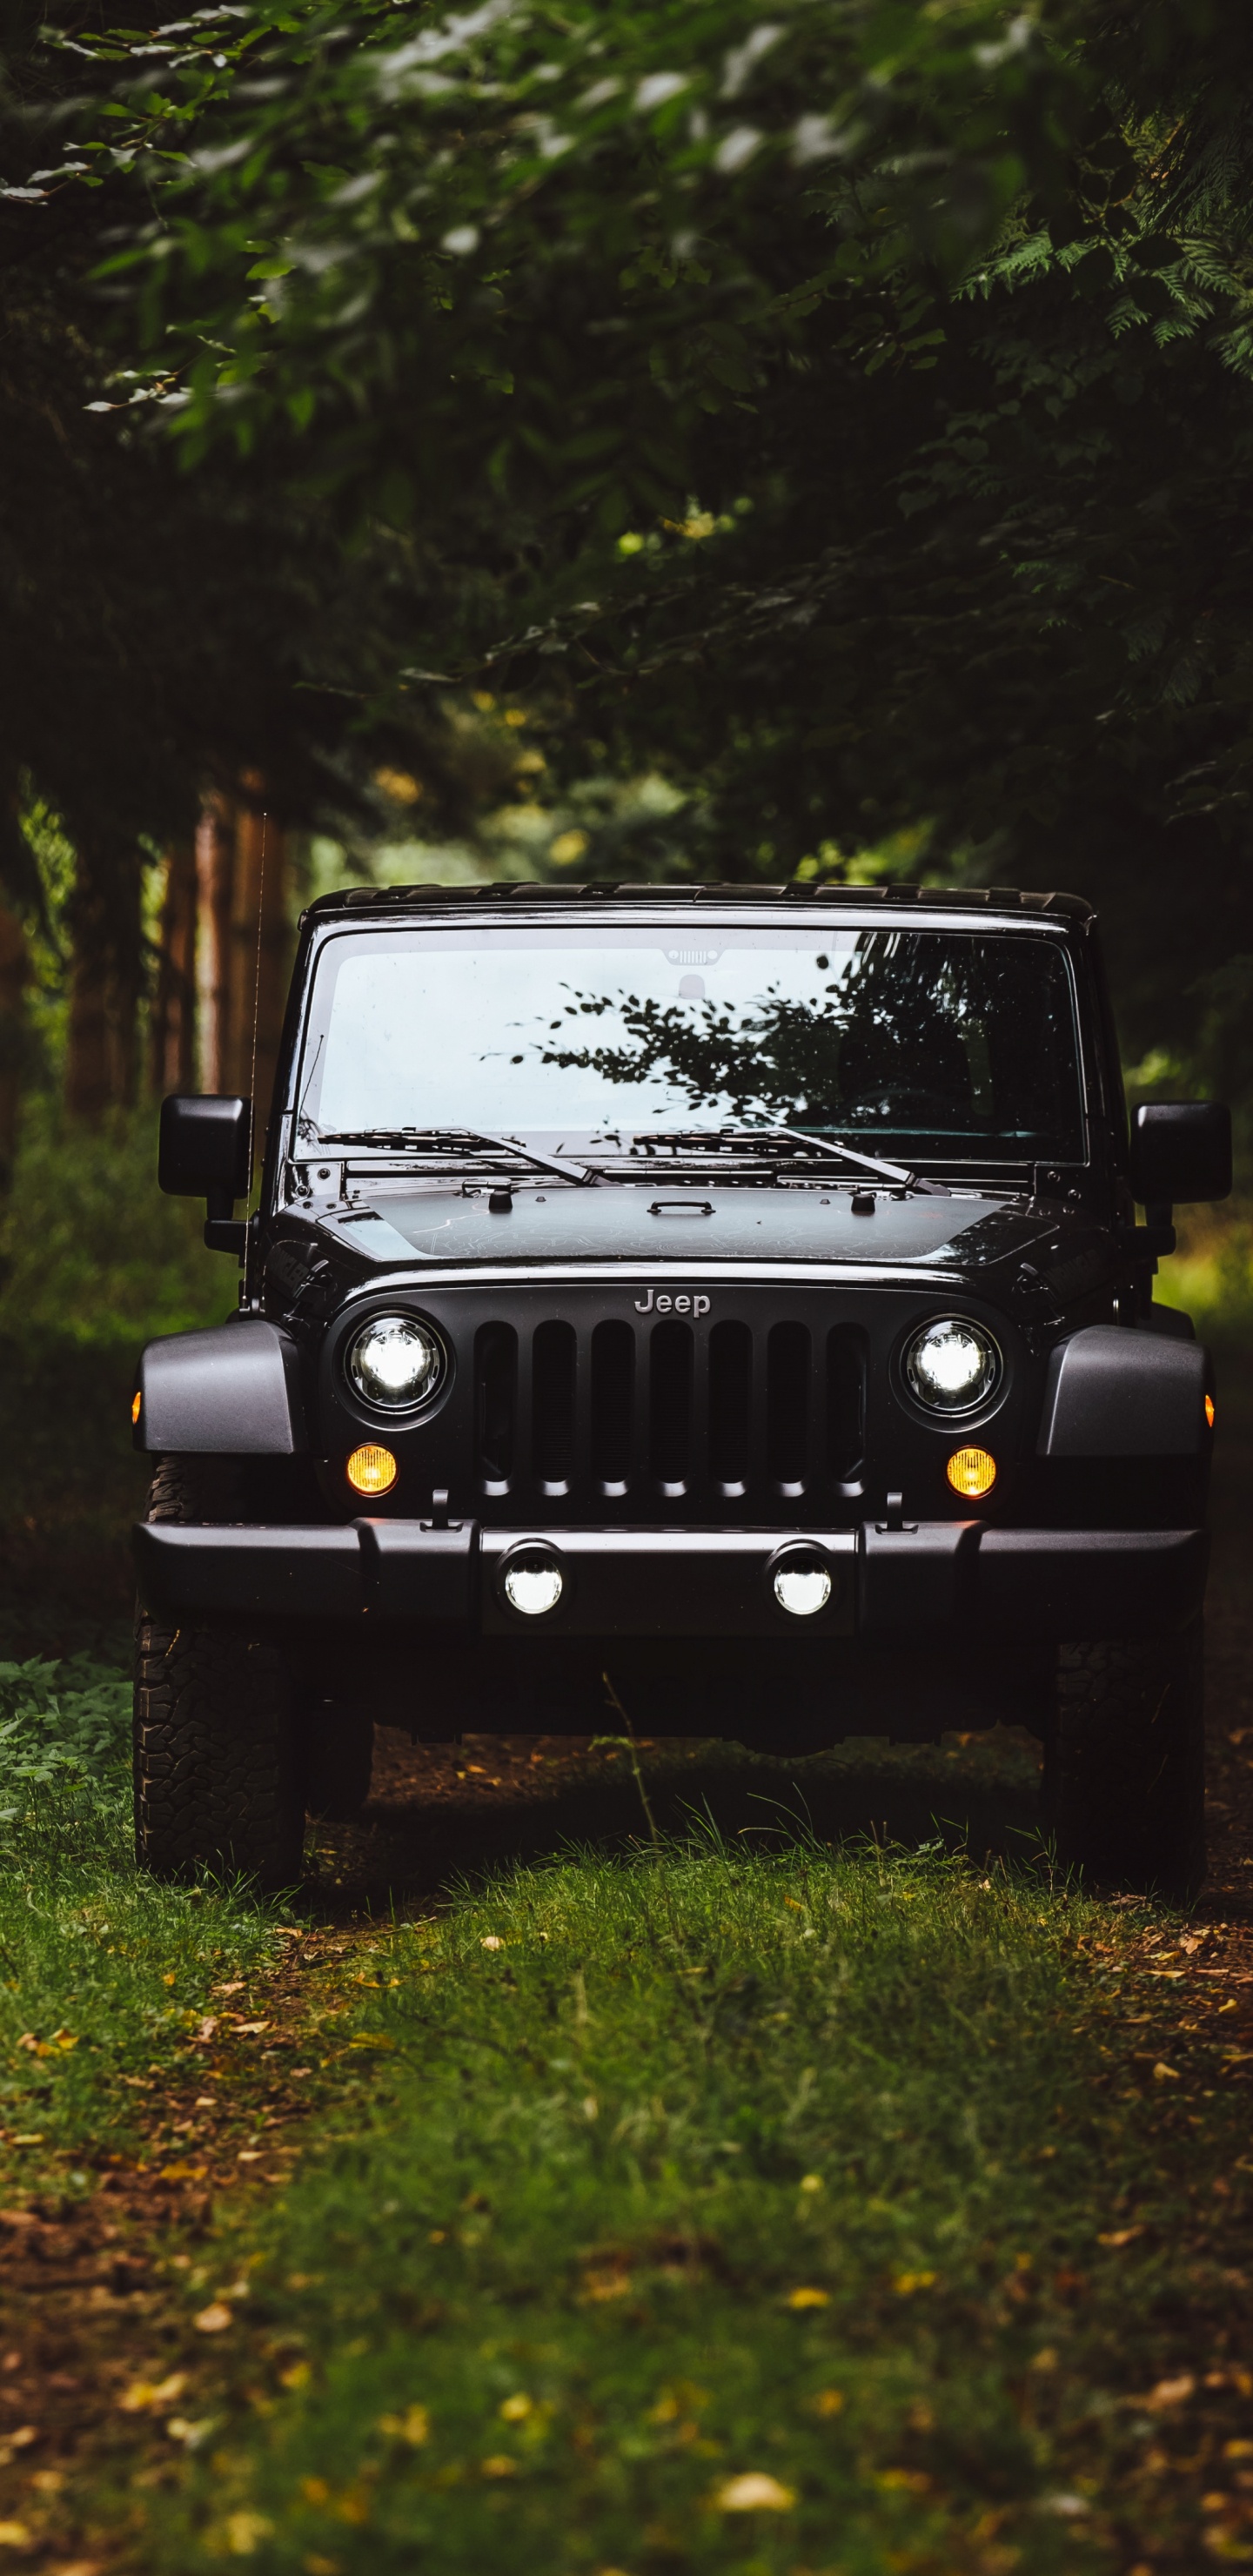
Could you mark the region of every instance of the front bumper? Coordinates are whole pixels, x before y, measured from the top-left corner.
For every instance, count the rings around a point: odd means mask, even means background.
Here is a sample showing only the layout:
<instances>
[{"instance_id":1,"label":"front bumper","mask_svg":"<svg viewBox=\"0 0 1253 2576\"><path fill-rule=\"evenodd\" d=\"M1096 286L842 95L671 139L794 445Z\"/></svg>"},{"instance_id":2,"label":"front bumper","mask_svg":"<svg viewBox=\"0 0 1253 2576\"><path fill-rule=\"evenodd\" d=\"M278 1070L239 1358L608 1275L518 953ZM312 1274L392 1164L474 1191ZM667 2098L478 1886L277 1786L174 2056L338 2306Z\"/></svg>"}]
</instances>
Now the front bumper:
<instances>
[{"instance_id":1,"label":"front bumper","mask_svg":"<svg viewBox=\"0 0 1253 2576\"><path fill-rule=\"evenodd\" d=\"M443 1528L416 1521L364 1518L345 1525L289 1526L138 1524L134 1540L140 1589L148 1608L182 1616L206 1613L361 1623L367 1633L404 1626L433 1631L445 1640L512 1635L627 1638L799 1636L891 1640L932 1635L1073 1640L1176 1630L1199 1612L1204 1592L1209 1540L1204 1530L1058 1530L932 1522L896 1531L869 1522L838 1530L497 1529L469 1521ZM543 1617L523 1616L509 1607L501 1581L506 1560L528 1545L555 1555L564 1577L560 1603ZM832 1579L829 1601L815 1616L791 1615L776 1602L772 1577L782 1551L799 1547L823 1556Z\"/></svg>"}]
</instances>

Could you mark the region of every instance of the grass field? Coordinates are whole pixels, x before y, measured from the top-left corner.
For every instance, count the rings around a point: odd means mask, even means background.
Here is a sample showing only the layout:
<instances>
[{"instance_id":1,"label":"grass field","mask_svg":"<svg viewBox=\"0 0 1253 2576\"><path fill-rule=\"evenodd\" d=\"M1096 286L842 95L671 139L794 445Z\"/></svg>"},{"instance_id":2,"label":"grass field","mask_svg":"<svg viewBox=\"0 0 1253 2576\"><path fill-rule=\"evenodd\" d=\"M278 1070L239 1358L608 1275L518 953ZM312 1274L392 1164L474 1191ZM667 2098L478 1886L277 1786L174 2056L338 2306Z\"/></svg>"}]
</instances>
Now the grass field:
<instances>
[{"instance_id":1,"label":"grass field","mask_svg":"<svg viewBox=\"0 0 1253 2576\"><path fill-rule=\"evenodd\" d=\"M126 2325L128 2395L74 2497L25 2485L10 2527L42 2567L87 2533L92 2565L181 2572L247 2558L260 2575L355 2576L413 2569L658 2576L689 2566L753 2576L997 2576L1100 2567L1188 2568L1203 2545L1246 2555L1227 2457L1249 2453L1244 2282L1209 2234L1216 2190L1227 2234L1248 2225L1247 2090L1221 1975L1182 2039L1171 1964L1209 1958L1210 1934L939 1851L726 1848L706 1825L684 1842L564 1856L457 1894L422 1920L364 1925L349 1939L210 1891L154 1891L129 1872L115 1774L86 1795L63 1788L26 1827L3 1882L8 2199L64 2214L118 2164L185 2175L224 2115L264 2190L220 2192L209 2227L161 2238L158 2298ZM304 2079L303 2129L268 2130L256 2061L203 2015L278 2038L269 2060ZM280 2022L273 1980L304 1960L304 1999ZM1205 2426L1185 2420L1207 2376ZM199 2083L200 2117L173 2119Z\"/></svg>"},{"instance_id":2,"label":"grass field","mask_svg":"<svg viewBox=\"0 0 1253 2576\"><path fill-rule=\"evenodd\" d=\"M1253 1964L1243 1905L1212 1925L1060 1887L1026 1837L1017 1871L969 1853L760 1833L702 1817L655 1844L637 1807L613 1848L566 1849L457 1884L428 1870L420 1917L349 1915L324 1874L292 1905L261 1906L239 1889L158 1890L133 1871L125 1775L126 1525L142 1480L128 1447L129 1325L146 1292L123 1248L91 1313L80 1230L56 1237L68 1330L33 1279L1 1300L0 1634L18 1660L0 1668L0 2247L6 2265L0 2379L0 2562L56 2576L190 2576L245 2560L262 2576L678 2576L687 2569L770 2576L1166 2576L1253 2562L1253 2163L1248 2124ZM162 1240L161 1323L224 1311L232 1281L174 1227ZM86 1239L110 1220L91 1158L72 1177ZM1190 1285L1221 1300L1231 1252L1199 1241Z\"/></svg>"}]
</instances>

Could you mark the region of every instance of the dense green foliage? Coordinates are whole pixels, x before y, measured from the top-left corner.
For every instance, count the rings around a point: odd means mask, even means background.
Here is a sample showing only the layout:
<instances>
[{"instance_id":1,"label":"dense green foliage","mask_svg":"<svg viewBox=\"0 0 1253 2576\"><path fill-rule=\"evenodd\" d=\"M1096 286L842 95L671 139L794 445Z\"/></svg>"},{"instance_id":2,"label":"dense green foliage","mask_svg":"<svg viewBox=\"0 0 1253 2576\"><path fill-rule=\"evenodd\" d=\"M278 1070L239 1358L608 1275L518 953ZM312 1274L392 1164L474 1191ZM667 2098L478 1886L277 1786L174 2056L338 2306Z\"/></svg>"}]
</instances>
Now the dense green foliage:
<instances>
[{"instance_id":1,"label":"dense green foliage","mask_svg":"<svg viewBox=\"0 0 1253 2576\"><path fill-rule=\"evenodd\" d=\"M923 824L930 867L1085 886L1110 907L1132 1052L1163 1046L1215 1084L1246 1086L1248 690L1250 468L1247 198L1251 60L1229 13L1195 0L1064 0L1018 17L987 0L931 12L877 0L819 10L795 0L765 21L743 0L553 10L506 0L446 20L424 0L343 8L253 0L132 39L69 24L42 77L85 87L62 107L52 199L102 207L100 269L131 372L114 387L115 422L164 421L201 479L245 458L248 491L315 516L323 541L317 577L380 545L395 574L383 624L355 645L360 743L384 726L437 797L448 766L449 681L504 677L529 703L553 784L658 767L689 799L678 861L706 874L791 873ZM325 613L303 648L305 677L342 686L344 631ZM593 827L573 866L619 863Z\"/></svg>"}]
</instances>

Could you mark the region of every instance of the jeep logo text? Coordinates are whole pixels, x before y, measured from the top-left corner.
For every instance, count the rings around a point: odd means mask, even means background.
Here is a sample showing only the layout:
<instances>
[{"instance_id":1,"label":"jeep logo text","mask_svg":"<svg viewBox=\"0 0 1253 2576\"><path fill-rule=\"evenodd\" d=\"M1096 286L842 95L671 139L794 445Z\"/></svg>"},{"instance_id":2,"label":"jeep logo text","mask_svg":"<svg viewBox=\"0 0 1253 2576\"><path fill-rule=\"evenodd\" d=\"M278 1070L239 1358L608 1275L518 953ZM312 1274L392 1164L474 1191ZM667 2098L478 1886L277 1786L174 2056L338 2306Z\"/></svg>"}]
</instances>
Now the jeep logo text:
<instances>
[{"instance_id":1,"label":"jeep logo text","mask_svg":"<svg viewBox=\"0 0 1253 2576\"><path fill-rule=\"evenodd\" d=\"M642 1314L655 1313L691 1314L697 1319L710 1312L710 1298L704 1295L681 1292L672 1296L667 1293L656 1294L650 1287L645 1297L635 1300L636 1311Z\"/></svg>"}]
</instances>

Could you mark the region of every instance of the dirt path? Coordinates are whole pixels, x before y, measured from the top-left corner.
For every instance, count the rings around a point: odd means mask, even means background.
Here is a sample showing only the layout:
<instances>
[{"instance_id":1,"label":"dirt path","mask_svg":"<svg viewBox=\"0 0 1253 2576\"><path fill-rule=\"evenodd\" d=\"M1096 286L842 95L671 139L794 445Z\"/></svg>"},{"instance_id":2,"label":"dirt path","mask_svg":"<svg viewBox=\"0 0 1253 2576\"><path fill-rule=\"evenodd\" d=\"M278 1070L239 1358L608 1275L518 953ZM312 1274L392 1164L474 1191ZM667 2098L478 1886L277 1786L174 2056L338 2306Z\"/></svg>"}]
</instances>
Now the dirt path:
<instances>
[{"instance_id":1,"label":"dirt path","mask_svg":"<svg viewBox=\"0 0 1253 2576\"><path fill-rule=\"evenodd\" d=\"M139 2563L125 2537L126 2514L171 2473L172 2450L214 2411L214 2300L190 2324L185 2285L218 2223L248 2194L273 2189L287 2174L324 2078L308 2034L312 2007L371 1977L372 1914L394 1900L421 1911L456 1874L576 1838L637 1833L644 1823L628 1757L579 1739L474 1737L456 1749L414 1747L392 1730L380 1738L374 1796L361 1825L319 1830L308 1888L310 1922L263 1985L219 1998L190 2076L154 2066L134 2087L141 2146L131 2157L80 2158L84 2179L52 2197L12 2192L0 2215L4 2300L0 2337L0 2556L51 2576L101 2576ZM1146 1930L1137 1953L1152 2005L1121 2033L1122 2075L1143 2087L1146 2119L1166 2116L1172 2076L1153 2086L1157 2067L1181 2067L1221 2014L1224 2051L1235 2069L1253 2042L1253 1390L1239 1381L1220 1453L1209 1621L1210 1873L1191 1929ZM1034 1821L1037 1765L1028 1738L1004 1737L915 1750L850 1747L812 1767L804 1792L819 1832L870 1828L902 1840L926 1837L937 1814L969 1830L972 1848L1011 1850ZM770 1798L797 1805L788 1766L753 1763L733 1749L690 1743L648 1749L651 1801L665 1823L706 1802L725 1830L770 1822ZM1253 2397L1253 2375L1205 2369L1202 2279L1218 2263L1228 2284L1241 2284L1248 2229L1231 2223L1230 2193L1198 2219L1198 2369L1172 2407ZM1239 2470L1210 2542L1217 2557L1253 2558L1240 2479L1253 2490L1253 2449L1249 2470ZM85 2469L116 2499L107 2530L84 2523L75 2499Z\"/></svg>"}]
</instances>

